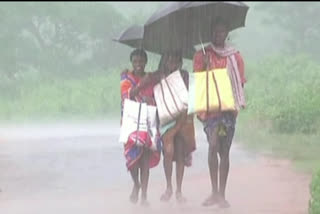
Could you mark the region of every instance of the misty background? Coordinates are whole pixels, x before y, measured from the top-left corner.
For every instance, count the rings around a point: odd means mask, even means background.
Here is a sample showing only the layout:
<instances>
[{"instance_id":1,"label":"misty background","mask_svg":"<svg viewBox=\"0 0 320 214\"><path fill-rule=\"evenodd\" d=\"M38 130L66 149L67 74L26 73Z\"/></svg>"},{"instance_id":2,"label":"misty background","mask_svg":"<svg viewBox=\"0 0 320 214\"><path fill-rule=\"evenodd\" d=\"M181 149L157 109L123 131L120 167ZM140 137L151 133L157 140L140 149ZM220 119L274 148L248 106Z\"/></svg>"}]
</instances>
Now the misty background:
<instances>
[{"instance_id":1,"label":"misty background","mask_svg":"<svg viewBox=\"0 0 320 214\"><path fill-rule=\"evenodd\" d=\"M0 2L0 9L0 202L0 210L4 213L26 213L28 209L33 213L50 212L49 206L56 213L57 208L75 209L77 213L89 213L108 210L109 206L125 209L121 213L128 213L130 207L122 204L129 192L130 177L126 171L122 145L118 142L120 127L120 74L124 69L132 67L128 57L133 49L111 40L132 24L144 24L154 11L167 2ZM255 204L260 213L264 208L269 212L271 207L282 207L287 213L301 205L302 214L308 205L314 210L309 214L320 213L320 169L309 187L313 202L308 204L309 182L300 178L275 161L268 160L262 165L255 157L262 152L293 161L296 167L309 174L319 168L320 158L320 95L320 2L245 2L249 7L246 20L246 26L231 32L229 42L238 48L244 59L247 82L245 86L247 106L238 116L234 145L231 150L232 170L230 194L235 203L235 213L240 213L238 208L249 209ZM186 179L189 195L200 200L209 185L207 166L207 142L200 124L195 118L197 146L194 165L189 172L193 175ZM152 196L156 202L164 179L163 168L161 163L151 174L161 182L150 181ZM151 72L157 68L160 59L160 55L148 53L146 71ZM200 213L191 200L190 206L182 212ZM192 60L184 60L183 68L192 73ZM160 205L159 213L179 213L166 210ZM194 185L199 186L199 196L194 189ZM249 183L246 178L253 176ZM91 206L83 207L90 201ZM251 163L257 164L253 169Z\"/></svg>"},{"instance_id":2,"label":"misty background","mask_svg":"<svg viewBox=\"0 0 320 214\"><path fill-rule=\"evenodd\" d=\"M0 65L0 117L1 123L66 120L120 120L120 72L126 68L131 68L129 54L133 49L111 40L131 24L144 24L150 15L165 2L2 2L0 9L0 44L1 50ZM320 27L319 2L246 2L250 7L244 28L238 29L230 33L230 42L239 49L244 58L247 82L245 89L249 107L241 113L239 121L240 125L238 137L247 137L246 133L253 127L257 128L265 134L255 137L260 141L267 133L268 138L280 134L288 137L299 136L309 143L312 151L319 147L314 141L319 133L320 104L319 51ZM148 53L149 59L146 70L153 71L157 68L160 55ZM191 72L193 63L189 60L184 60L184 68ZM276 143L280 145L280 141L277 137ZM251 132L249 139L254 139ZM255 145L257 140L252 140Z\"/></svg>"}]
</instances>

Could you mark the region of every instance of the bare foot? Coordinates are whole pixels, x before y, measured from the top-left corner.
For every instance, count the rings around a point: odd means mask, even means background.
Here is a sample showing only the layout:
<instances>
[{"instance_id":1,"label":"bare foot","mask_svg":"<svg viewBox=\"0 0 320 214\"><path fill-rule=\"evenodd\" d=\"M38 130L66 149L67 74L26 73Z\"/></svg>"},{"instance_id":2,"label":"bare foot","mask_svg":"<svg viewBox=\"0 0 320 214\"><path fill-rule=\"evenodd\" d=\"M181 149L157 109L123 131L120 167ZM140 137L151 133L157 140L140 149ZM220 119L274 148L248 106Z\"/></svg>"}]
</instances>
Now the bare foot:
<instances>
[{"instance_id":1,"label":"bare foot","mask_svg":"<svg viewBox=\"0 0 320 214\"><path fill-rule=\"evenodd\" d=\"M177 192L176 195L176 199L178 203L185 203L187 201L185 197L184 198L181 192Z\"/></svg>"},{"instance_id":2,"label":"bare foot","mask_svg":"<svg viewBox=\"0 0 320 214\"><path fill-rule=\"evenodd\" d=\"M139 192L140 186L134 185L132 192L130 196L130 201L135 204L137 203L139 196Z\"/></svg>"},{"instance_id":3,"label":"bare foot","mask_svg":"<svg viewBox=\"0 0 320 214\"><path fill-rule=\"evenodd\" d=\"M171 189L167 189L164 194L163 193L160 199L161 201L165 202L169 201L173 193Z\"/></svg>"},{"instance_id":4,"label":"bare foot","mask_svg":"<svg viewBox=\"0 0 320 214\"><path fill-rule=\"evenodd\" d=\"M229 202L227 200L223 199L221 199L221 201L219 203L219 207L222 208L229 208L230 206Z\"/></svg>"},{"instance_id":5,"label":"bare foot","mask_svg":"<svg viewBox=\"0 0 320 214\"><path fill-rule=\"evenodd\" d=\"M149 207L150 205L150 204L146 199L142 199L141 202L141 206L145 207Z\"/></svg>"},{"instance_id":6,"label":"bare foot","mask_svg":"<svg viewBox=\"0 0 320 214\"><path fill-rule=\"evenodd\" d=\"M213 194L209 196L202 204L202 206L212 206L219 203L219 197L216 195Z\"/></svg>"}]
</instances>

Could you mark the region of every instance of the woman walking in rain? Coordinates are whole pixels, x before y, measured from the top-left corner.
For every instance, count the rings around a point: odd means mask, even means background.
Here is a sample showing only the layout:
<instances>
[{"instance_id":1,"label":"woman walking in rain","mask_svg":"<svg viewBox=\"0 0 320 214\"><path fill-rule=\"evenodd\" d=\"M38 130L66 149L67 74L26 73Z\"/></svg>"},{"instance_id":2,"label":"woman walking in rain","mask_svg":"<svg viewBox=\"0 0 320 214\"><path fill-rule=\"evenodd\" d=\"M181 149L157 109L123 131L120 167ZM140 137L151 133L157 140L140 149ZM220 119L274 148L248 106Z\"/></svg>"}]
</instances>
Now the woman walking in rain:
<instances>
[{"instance_id":1,"label":"woman walking in rain","mask_svg":"<svg viewBox=\"0 0 320 214\"><path fill-rule=\"evenodd\" d=\"M234 78L232 82L233 89L236 93L235 99L237 107L236 111L227 112L201 113L197 115L198 119L202 121L209 145L208 160L212 189L211 195L204 201L203 206L210 206L218 203L222 207L228 207L230 206L225 197L225 192L229 170L229 154L235 130L236 119L239 109L245 106L243 87L246 81L244 75L244 62L239 52L233 48L226 45L225 41L228 35L228 23L219 18L213 23L212 43L205 48L205 56L202 50L195 53L193 63L194 71L197 72L208 69L210 70L214 68L226 68L232 73ZM218 160L218 154L220 157L220 166ZM219 173L219 187L218 184L218 171Z\"/></svg>"},{"instance_id":2,"label":"woman walking in rain","mask_svg":"<svg viewBox=\"0 0 320 214\"><path fill-rule=\"evenodd\" d=\"M166 190L161 196L161 201L169 201L173 193L172 181L173 161L176 161L176 181L177 185L176 192L176 200L180 203L186 202L186 198L182 194L182 184L185 166L191 166L192 156L192 152L196 149L194 125L193 122L193 116L188 116L185 111L178 119L160 128L161 136L163 147L164 160L163 161L167 185ZM152 82L156 83L160 82L161 78L165 77L178 70L180 71L187 89L188 87L188 72L184 70L181 70L182 64L182 53L179 51L172 51L162 55L159 65L158 71L151 73L141 81L141 88Z\"/></svg>"},{"instance_id":3,"label":"woman walking in rain","mask_svg":"<svg viewBox=\"0 0 320 214\"><path fill-rule=\"evenodd\" d=\"M130 136L124 147L125 151L124 152L126 160L126 165L131 174L134 183L130 199L132 203L137 203L139 196L139 191L141 187L141 204L145 206L149 204L147 200L147 192L149 176L149 169L157 166L160 160L161 151L160 139L155 142L159 151L153 151L148 147L150 139L149 135L134 133L132 134L138 134L139 140L145 146L137 146ZM152 82L150 86L143 89L139 89L139 83L146 75L144 70L147 62L147 55L145 51L141 49L135 49L130 55L130 59L133 69L131 70L126 70L121 73L121 81L120 85L121 91L121 117L123 114L124 99L128 99L140 102L145 102L149 105L155 106L155 102L153 96L153 87ZM122 116L121 118L121 125L122 123Z\"/></svg>"}]
</instances>

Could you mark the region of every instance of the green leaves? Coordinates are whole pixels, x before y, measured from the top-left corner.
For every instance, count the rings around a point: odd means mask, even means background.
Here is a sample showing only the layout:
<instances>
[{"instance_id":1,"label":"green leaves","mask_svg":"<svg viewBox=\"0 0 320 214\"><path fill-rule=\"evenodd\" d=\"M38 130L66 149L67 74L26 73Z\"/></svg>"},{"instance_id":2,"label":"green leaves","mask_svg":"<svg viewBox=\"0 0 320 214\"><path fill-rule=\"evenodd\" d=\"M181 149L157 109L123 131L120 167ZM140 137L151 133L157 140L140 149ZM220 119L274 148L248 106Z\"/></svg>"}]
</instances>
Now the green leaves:
<instances>
[{"instance_id":1,"label":"green leaves","mask_svg":"<svg viewBox=\"0 0 320 214\"><path fill-rule=\"evenodd\" d=\"M309 53L315 59L319 60L320 58L318 52L320 48L318 44L320 37L320 16L319 12L320 8L320 4L317 2L294 2L296 3L288 2L270 2L266 3L261 3L254 8L258 10L267 14L264 24L276 26L282 31L287 33L287 44L286 49L288 53L302 52Z\"/></svg>"},{"instance_id":2,"label":"green leaves","mask_svg":"<svg viewBox=\"0 0 320 214\"><path fill-rule=\"evenodd\" d=\"M319 170L315 172L313 176L312 182L310 186L311 196L311 198L309 202L309 214L319 214L320 212L320 170Z\"/></svg>"},{"instance_id":3,"label":"green leaves","mask_svg":"<svg viewBox=\"0 0 320 214\"><path fill-rule=\"evenodd\" d=\"M311 60L309 56L303 55L297 56L277 56L267 59L256 65L248 68L247 76L249 80L246 89L248 104L248 109L253 113L272 121L273 126L273 131L277 132L292 133L296 132L301 133L312 133L320 131L316 124L320 119L320 98L318 94L320 90L320 65Z\"/></svg>"},{"instance_id":4,"label":"green leaves","mask_svg":"<svg viewBox=\"0 0 320 214\"><path fill-rule=\"evenodd\" d=\"M114 54L106 55L115 45L110 39L124 27L126 22L125 18L107 3L75 2L6 2L2 2L0 12L0 45L2 49L0 61L0 76L12 77L19 72L21 65L36 69L42 73L55 73L59 76L65 74L74 74L86 72L83 65L90 59L95 61L95 65L100 65L93 68L100 67L107 68L109 65L114 66L122 60L118 59L122 49L113 51Z\"/></svg>"},{"instance_id":5,"label":"green leaves","mask_svg":"<svg viewBox=\"0 0 320 214\"><path fill-rule=\"evenodd\" d=\"M55 78L51 76L34 77L32 74L26 75L19 81L8 81L1 85L0 87L5 86L4 90L0 89L0 120L19 120L23 119L27 120L38 119L77 118L85 119L94 118L101 116L106 117L120 111L120 69L110 70L104 72L94 72L103 74L95 75L85 79L74 79Z\"/></svg>"}]
</instances>

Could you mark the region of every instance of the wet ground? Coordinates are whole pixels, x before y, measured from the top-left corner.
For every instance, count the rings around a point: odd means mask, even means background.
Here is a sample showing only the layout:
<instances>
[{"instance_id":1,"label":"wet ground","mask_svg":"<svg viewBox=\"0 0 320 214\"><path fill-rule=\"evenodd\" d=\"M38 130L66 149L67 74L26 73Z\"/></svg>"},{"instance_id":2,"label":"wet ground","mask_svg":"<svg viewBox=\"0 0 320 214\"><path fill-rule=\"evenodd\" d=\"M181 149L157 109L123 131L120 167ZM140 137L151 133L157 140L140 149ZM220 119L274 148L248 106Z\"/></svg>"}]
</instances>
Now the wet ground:
<instances>
[{"instance_id":1,"label":"wet ground","mask_svg":"<svg viewBox=\"0 0 320 214\"><path fill-rule=\"evenodd\" d=\"M236 141L231 149L231 165L227 192L227 196L231 204L231 209L221 210L215 207L206 208L201 206L201 202L210 194L210 187L207 163L207 144L201 129L197 129L197 149L194 155L193 167L186 169L184 184L184 193L188 200L187 204L181 205L177 204L173 197L171 202L164 204L159 201L160 195L164 191L165 183L162 163L157 167L151 170L149 185L149 197L151 205L149 208L143 208L138 205L131 205L128 200L128 196L131 190L131 179L125 168L122 145L118 143L119 121L108 122L43 124L28 124L16 126L10 125L1 125L0 131L0 214L34 214L65 213L90 214L101 213L105 214L140 213L164 213L168 214L185 213L240 213L249 214L278 213L299 214L307 213L310 179L308 175L300 174L292 169L290 162L285 160L277 160L244 151Z\"/></svg>"}]
</instances>

